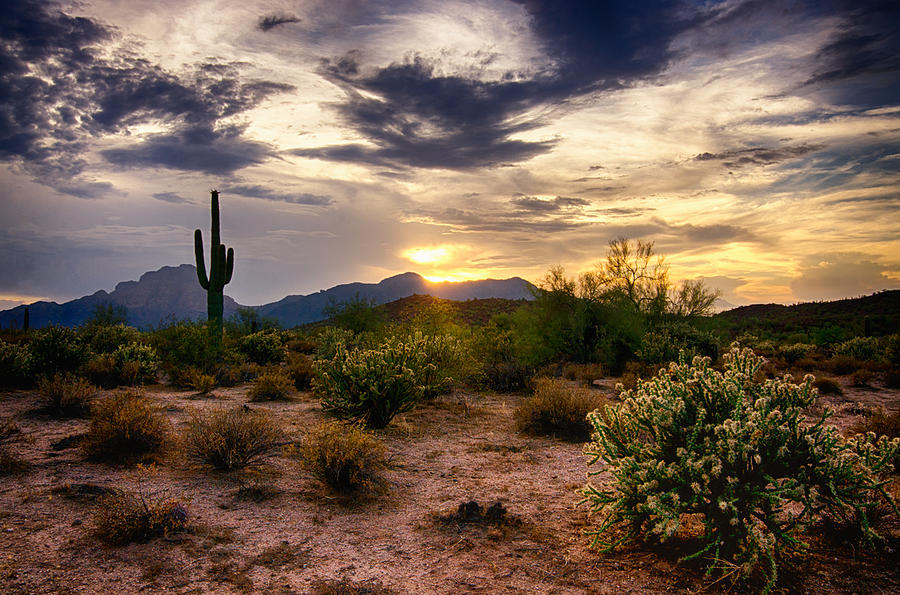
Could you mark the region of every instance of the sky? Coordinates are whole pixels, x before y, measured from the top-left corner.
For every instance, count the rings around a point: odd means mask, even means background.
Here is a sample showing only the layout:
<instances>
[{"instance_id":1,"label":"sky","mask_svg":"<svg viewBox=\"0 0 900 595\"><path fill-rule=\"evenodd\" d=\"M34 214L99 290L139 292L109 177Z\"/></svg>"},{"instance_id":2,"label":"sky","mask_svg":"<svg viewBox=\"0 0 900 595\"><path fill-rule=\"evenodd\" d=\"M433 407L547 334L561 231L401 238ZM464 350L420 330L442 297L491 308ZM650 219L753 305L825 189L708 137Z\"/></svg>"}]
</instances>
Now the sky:
<instances>
[{"instance_id":1,"label":"sky","mask_svg":"<svg viewBox=\"0 0 900 595\"><path fill-rule=\"evenodd\" d=\"M221 192L222 242L235 250L235 273L225 292L244 305L256 305L353 281L373 282L410 270L437 281L520 276L536 283L556 264L574 275L602 261L611 240L623 237L652 241L675 279L702 279L732 304L831 300L900 287L900 2L780 0L569 2L529 0L313 0L309 1L143 0L11 1L0 17L0 308L43 299L67 301L168 265L193 263L193 230L202 228L208 254L210 189Z\"/></svg>"}]
</instances>

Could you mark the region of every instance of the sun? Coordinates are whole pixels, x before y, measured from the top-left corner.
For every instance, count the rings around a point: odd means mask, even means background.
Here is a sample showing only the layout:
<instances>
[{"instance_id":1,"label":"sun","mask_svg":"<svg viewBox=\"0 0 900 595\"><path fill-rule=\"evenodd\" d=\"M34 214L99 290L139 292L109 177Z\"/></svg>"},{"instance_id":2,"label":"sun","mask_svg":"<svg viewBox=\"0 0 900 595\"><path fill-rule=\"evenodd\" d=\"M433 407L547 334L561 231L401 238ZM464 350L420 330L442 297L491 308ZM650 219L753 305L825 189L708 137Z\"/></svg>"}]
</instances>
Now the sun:
<instances>
[{"instance_id":1,"label":"sun","mask_svg":"<svg viewBox=\"0 0 900 595\"><path fill-rule=\"evenodd\" d=\"M436 247L426 247L412 248L407 250L402 253L403 257L417 264L432 265L446 261L450 256L450 251L445 247L440 246Z\"/></svg>"}]
</instances>

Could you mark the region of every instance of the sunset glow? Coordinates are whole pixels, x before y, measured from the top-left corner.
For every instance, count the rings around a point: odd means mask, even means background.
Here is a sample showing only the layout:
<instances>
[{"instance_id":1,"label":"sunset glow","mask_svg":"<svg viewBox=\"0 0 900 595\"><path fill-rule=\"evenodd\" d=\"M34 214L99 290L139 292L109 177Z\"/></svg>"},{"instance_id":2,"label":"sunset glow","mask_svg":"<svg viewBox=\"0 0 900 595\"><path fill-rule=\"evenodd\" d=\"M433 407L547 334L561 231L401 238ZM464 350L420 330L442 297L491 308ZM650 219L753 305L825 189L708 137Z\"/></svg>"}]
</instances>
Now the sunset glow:
<instances>
[{"instance_id":1,"label":"sunset glow","mask_svg":"<svg viewBox=\"0 0 900 595\"><path fill-rule=\"evenodd\" d=\"M241 303L253 305L354 281L372 282L411 269L432 280L523 277L535 283L555 264L576 275L604 258L609 241L623 236L651 241L671 266L673 280L703 278L731 304L837 299L900 287L900 48L896 3L790 3L743 0L598 3L519 1L235 3L206 0L24 2L12 2L2 24L0 54L7 65L0 135L0 292L7 307L42 295L58 301L93 293L167 265L193 262L192 230L209 226L209 189L220 190L223 238L236 250L235 275L226 292Z\"/></svg>"}]
</instances>

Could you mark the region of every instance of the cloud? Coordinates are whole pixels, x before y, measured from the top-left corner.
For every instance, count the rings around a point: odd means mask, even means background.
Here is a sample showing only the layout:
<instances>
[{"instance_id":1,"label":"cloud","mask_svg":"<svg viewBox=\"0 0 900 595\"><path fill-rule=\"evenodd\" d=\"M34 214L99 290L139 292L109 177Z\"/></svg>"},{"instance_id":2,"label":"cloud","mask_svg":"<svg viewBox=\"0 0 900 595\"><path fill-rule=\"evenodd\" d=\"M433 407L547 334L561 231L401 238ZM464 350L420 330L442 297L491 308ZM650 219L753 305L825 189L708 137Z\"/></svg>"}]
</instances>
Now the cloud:
<instances>
[{"instance_id":1,"label":"cloud","mask_svg":"<svg viewBox=\"0 0 900 595\"><path fill-rule=\"evenodd\" d=\"M211 174L228 174L245 167L261 163L274 154L270 145L242 138L240 129L231 127L221 130L198 127L194 128L184 128L175 133L151 135L144 141L132 146L101 151L104 158L112 164L128 168L164 167L170 169L201 172Z\"/></svg>"},{"instance_id":2,"label":"cloud","mask_svg":"<svg viewBox=\"0 0 900 595\"><path fill-rule=\"evenodd\" d=\"M519 196L511 199L512 204L526 211L539 212L554 212L567 209L584 207L590 205L589 201L579 198L557 196L555 199L549 200L531 196Z\"/></svg>"},{"instance_id":3,"label":"cloud","mask_svg":"<svg viewBox=\"0 0 900 595\"><path fill-rule=\"evenodd\" d=\"M118 165L154 165L205 172L226 173L259 162L272 154L266 146L241 138L242 130L222 121L245 112L272 95L292 89L290 85L267 81L243 81L238 64L209 61L196 65L190 73L175 74L138 56L136 46L119 38L115 31L94 19L69 16L52 3L23 1L7 7L0 25L0 159L20 166L39 182L76 197L91 198L112 190L111 184L86 177L89 162L85 156L96 139L120 134L134 146L109 150L104 154ZM127 135L131 126L152 122L171 132L152 136L142 143ZM210 147L214 140L225 147Z\"/></svg>"},{"instance_id":4,"label":"cloud","mask_svg":"<svg viewBox=\"0 0 900 595\"><path fill-rule=\"evenodd\" d=\"M304 193L284 193L259 185L230 185L222 188L222 193L230 193L253 198L259 198L278 201L295 204L318 206L327 206L333 202L331 198L327 196Z\"/></svg>"},{"instance_id":5,"label":"cloud","mask_svg":"<svg viewBox=\"0 0 900 595\"><path fill-rule=\"evenodd\" d=\"M735 149L713 154L708 152L701 153L694 157L694 161L720 161L725 167L730 169L748 166L770 165L792 160L823 149L825 145L812 145L804 144L779 148L759 148Z\"/></svg>"},{"instance_id":6,"label":"cloud","mask_svg":"<svg viewBox=\"0 0 900 595\"><path fill-rule=\"evenodd\" d=\"M298 156L381 165L466 170L522 162L554 149L556 139L522 140L514 136L546 124L541 112L548 106L558 106L576 95L622 88L660 73L675 56L669 49L672 39L688 26L692 12L678 2L662 1L644 3L622 2L597 4L520 1L552 65L534 72L509 71L498 79L481 80L478 70L445 74L435 60L416 55L384 67L366 68L358 51L323 62L321 74L344 90L345 100L332 106L342 122L363 136L369 142L299 149L291 152Z\"/></svg>"},{"instance_id":7,"label":"cloud","mask_svg":"<svg viewBox=\"0 0 900 595\"><path fill-rule=\"evenodd\" d=\"M301 19L295 15L284 13L277 13L261 17L257 25L258 29L264 32L270 31L272 29L281 25L301 22Z\"/></svg>"},{"instance_id":8,"label":"cloud","mask_svg":"<svg viewBox=\"0 0 900 595\"><path fill-rule=\"evenodd\" d=\"M796 297L804 301L819 300L833 300L870 294L877 291L900 288L900 281L885 274L888 270L897 268L896 263L892 266L881 263L870 255L848 252L812 255L806 258L800 269L800 275L791 282L791 288Z\"/></svg>"},{"instance_id":9,"label":"cloud","mask_svg":"<svg viewBox=\"0 0 900 595\"><path fill-rule=\"evenodd\" d=\"M187 204L190 202L188 200L176 193L172 192L161 192L152 194L152 198L166 202L177 204Z\"/></svg>"}]
</instances>

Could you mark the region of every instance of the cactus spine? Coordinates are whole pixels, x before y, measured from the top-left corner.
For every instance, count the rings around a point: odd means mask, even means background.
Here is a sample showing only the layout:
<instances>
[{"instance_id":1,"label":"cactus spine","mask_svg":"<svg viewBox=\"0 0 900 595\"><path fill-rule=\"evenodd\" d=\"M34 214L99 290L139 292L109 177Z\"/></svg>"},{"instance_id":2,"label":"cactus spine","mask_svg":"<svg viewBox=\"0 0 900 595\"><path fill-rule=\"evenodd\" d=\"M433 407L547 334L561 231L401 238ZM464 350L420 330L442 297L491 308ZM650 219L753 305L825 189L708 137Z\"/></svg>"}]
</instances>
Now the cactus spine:
<instances>
[{"instance_id":1,"label":"cactus spine","mask_svg":"<svg viewBox=\"0 0 900 595\"><path fill-rule=\"evenodd\" d=\"M217 190L211 190L211 227L210 268L208 277L206 270L203 251L202 233L200 229L196 229L194 234L196 267L200 286L207 291L207 297L208 319L214 342L219 346L223 333L223 287L231 281L234 263L234 253L232 247L227 249L220 241L219 201Z\"/></svg>"}]
</instances>

